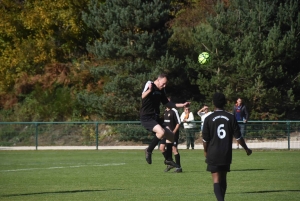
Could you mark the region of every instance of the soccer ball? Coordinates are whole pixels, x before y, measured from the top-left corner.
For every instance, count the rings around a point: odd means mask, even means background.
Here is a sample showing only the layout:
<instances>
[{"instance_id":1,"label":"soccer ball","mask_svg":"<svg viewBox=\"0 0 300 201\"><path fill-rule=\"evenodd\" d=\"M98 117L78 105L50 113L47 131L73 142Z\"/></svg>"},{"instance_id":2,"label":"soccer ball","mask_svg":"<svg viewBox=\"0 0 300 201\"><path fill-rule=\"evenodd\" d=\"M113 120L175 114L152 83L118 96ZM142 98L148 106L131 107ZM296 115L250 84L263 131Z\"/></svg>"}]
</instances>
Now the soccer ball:
<instances>
[{"instance_id":1,"label":"soccer ball","mask_svg":"<svg viewBox=\"0 0 300 201\"><path fill-rule=\"evenodd\" d=\"M210 61L210 57L209 53L205 52L201 52L203 53L199 54L198 58L198 62L201 64L206 64Z\"/></svg>"}]
</instances>

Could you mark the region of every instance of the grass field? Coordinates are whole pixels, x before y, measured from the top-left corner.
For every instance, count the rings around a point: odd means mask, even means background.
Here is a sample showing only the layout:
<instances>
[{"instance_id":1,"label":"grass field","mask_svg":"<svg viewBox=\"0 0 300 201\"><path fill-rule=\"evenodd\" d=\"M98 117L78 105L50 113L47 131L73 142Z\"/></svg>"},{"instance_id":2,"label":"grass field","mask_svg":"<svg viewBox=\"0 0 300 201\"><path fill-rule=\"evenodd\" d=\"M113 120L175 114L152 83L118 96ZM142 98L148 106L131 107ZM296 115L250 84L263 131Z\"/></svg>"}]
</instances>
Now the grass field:
<instances>
[{"instance_id":1,"label":"grass field","mask_svg":"<svg viewBox=\"0 0 300 201\"><path fill-rule=\"evenodd\" d=\"M216 200L213 191L211 176L206 170L206 165L204 161L203 150L180 150L183 173L164 172L163 157L158 151L154 150L152 166L146 163L143 150L105 150L97 151L90 150L86 151L0 151L0 200L29 201L55 201L59 200L66 201L70 200L75 201L103 200L112 201L130 200L134 201L155 200L177 201L186 200L192 201L196 200L211 201ZM242 201L300 200L300 151L278 151L274 150L262 151L254 150L253 155L247 156L243 150L234 150L231 171L228 175L228 184L226 200L231 201Z\"/></svg>"}]
</instances>

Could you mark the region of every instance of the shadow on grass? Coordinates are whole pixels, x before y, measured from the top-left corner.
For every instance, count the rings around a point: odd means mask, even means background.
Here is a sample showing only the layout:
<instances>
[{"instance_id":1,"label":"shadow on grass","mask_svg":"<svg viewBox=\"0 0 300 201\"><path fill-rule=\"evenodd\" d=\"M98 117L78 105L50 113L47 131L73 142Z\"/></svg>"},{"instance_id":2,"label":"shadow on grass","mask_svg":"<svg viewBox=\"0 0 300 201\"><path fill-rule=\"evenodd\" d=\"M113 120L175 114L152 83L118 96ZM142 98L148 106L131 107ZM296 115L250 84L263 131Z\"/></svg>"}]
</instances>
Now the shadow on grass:
<instances>
[{"instance_id":1,"label":"shadow on grass","mask_svg":"<svg viewBox=\"0 0 300 201\"><path fill-rule=\"evenodd\" d=\"M237 169L235 170L230 170L231 172L238 171L259 171L270 170L268 169Z\"/></svg>"},{"instance_id":2,"label":"shadow on grass","mask_svg":"<svg viewBox=\"0 0 300 201\"><path fill-rule=\"evenodd\" d=\"M269 169L238 169L232 170L231 168L230 172L237 172L242 171L240 172L245 171L260 171L271 170ZM205 168L202 170L198 170L186 171L183 173L187 173L202 172L200 173L204 172L207 172Z\"/></svg>"},{"instance_id":3,"label":"shadow on grass","mask_svg":"<svg viewBox=\"0 0 300 201\"><path fill-rule=\"evenodd\" d=\"M62 191L46 192L40 192L26 193L14 194L0 195L0 197L7 197L24 196L38 195L49 194L56 194L73 193L80 193L93 192L110 191L123 190L125 189L109 189L105 190L78 190Z\"/></svg>"},{"instance_id":4,"label":"shadow on grass","mask_svg":"<svg viewBox=\"0 0 300 201\"><path fill-rule=\"evenodd\" d=\"M259 193L267 193L282 192L300 192L300 190L266 190L264 191L257 191L247 192L243 192L244 194L247 193L254 193L252 194Z\"/></svg>"}]
</instances>

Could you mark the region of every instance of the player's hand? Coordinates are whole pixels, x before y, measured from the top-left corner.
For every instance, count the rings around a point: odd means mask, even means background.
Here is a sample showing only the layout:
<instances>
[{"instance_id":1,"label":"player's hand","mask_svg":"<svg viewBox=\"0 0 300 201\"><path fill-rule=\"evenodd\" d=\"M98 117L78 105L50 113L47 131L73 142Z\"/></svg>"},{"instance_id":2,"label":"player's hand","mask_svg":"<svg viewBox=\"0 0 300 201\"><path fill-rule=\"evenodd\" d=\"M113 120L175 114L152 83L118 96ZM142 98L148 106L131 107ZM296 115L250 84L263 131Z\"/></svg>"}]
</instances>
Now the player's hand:
<instances>
[{"instance_id":1,"label":"player's hand","mask_svg":"<svg viewBox=\"0 0 300 201\"><path fill-rule=\"evenodd\" d=\"M190 102L186 102L183 104L183 108L185 106L189 106L190 104Z\"/></svg>"},{"instance_id":2,"label":"player's hand","mask_svg":"<svg viewBox=\"0 0 300 201\"><path fill-rule=\"evenodd\" d=\"M246 149L246 152L248 156L252 154L252 150L250 149Z\"/></svg>"}]
</instances>

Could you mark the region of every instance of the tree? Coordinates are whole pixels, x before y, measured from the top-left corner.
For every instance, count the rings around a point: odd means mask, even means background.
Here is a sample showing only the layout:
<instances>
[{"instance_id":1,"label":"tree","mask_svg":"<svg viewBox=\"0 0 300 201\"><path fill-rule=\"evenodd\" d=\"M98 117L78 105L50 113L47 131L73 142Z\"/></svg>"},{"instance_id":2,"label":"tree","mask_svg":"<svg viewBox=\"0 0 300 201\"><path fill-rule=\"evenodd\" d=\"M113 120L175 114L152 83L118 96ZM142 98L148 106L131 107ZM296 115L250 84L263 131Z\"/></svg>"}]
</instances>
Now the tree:
<instances>
[{"instance_id":1,"label":"tree","mask_svg":"<svg viewBox=\"0 0 300 201\"><path fill-rule=\"evenodd\" d=\"M32 92L32 88L28 88L25 94L22 90L22 94L16 93L21 90L14 88L20 83L15 83L26 74L26 76L35 76L38 74L43 74L45 66L51 63L66 63L87 55L86 44L90 38L91 33L82 21L81 17L81 13L86 7L88 0L67 0L69 1L61 0L56 1L48 0L43 1L35 0L29 0L25 1L19 0L4 0L0 2L0 14L1 18L0 25L0 96L4 97L0 104L0 109L6 103L8 99L15 100L22 96ZM9 107L11 107L18 101L13 101ZM5 96L13 96L9 98L5 98Z\"/></svg>"},{"instance_id":2,"label":"tree","mask_svg":"<svg viewBox=\"0 0 300 201\"><path fill-rule=\"evenodd\" d=\"M214 14L209 16L206 23L201 24L194 32L195 40L195 49L197 52L208 51L213 59L209 65L200 65L195 62L197 60L196 55L192 58L187 58L190 67L195 69L198 73L198 77L195 81L199 86L200 91L206 96L208 101L214 91L221 91L225 93L232 105L237 97L242 97L251 110L251 119L266 119L299 118L299 114L294 113L300 105L300 77L299 79L300 70L297 66L300 47L299 35L300 27L300 15L299 11L300 7L298 1L294 0L284 1L277 0L273 1L245 1L231 0L228 5L221 3L217 4ZM231 110L231 104L228 109Z\"/></svg>"},{"instance_id":3,"label":"tree","mask_svg":"<svg viewBox=\"0 0 300 201\"><path fill-rule=\"evenodd\" d=\"M170 18L170 1L149 0L145 1L139 0L130 1L122 0L108 1L102 4L95 0L91 0L87 11L83 16L85 23L92 28L102 36L95 39L94 43L90 44L88 48L90 54L94 55L98 63L97 67L91 68L91 72L94 76L96 82L100 80L104 80L104 88L92 93L84 92L78 98L83 106L84 106L91 112L97 112L102 119L111 120L138 120L142 89L147 80L154 80L160 72L171 72L174 76L183 63L168 53L167 41L172 34L166 25ZM173 83L179 83L180 79L173 79Z\"/></svg>"}]
</instances>

